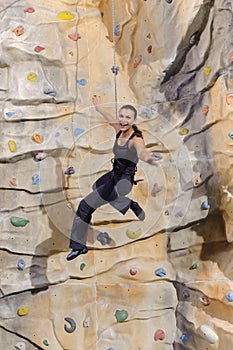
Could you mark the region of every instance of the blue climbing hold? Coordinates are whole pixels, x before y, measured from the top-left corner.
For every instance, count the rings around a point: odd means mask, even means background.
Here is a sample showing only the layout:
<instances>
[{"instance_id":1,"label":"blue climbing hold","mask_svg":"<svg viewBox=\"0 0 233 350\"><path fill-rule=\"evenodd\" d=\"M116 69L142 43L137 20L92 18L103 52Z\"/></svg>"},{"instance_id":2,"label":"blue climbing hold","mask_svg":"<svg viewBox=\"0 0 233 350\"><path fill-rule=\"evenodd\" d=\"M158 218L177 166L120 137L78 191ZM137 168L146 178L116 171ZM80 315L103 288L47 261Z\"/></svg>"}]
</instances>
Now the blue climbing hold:
<instances>
[{"instance_id":1,"label":"blue climbing hold","mask_svg":"<svg viewBox=\"0 0 233 350\"><path fill-rule=\"evenodd\" d=\"M20 270L24 270L24 269L26 265L25 261L23 259L19 259L17 265L18 269Z\"/></svg>"},{"instance_id":2,"label":"blue climbing hold","mask_svg":"<svg viewBox=\"0 0 233 350\"><path fill-rule=\"evenodd\" d=\"M226 294L226 297L228 301L232 302L233 300L233 293L231 292L230 292Z\"/></svg>"},{"instance_id":3,"label":"blue climbing hold","mask_svg":"<svg viewBox=\"0 0 233 350\"><path fill-rule=\"evenodd\" d=\"M75 173L74 167L72 166L71 166L67 168L64 173L66 175L71 175Z\"/></svg>"},{"instance_id":4,"label":"blue climbing hold","mask_svg":"<svg viewBox=\"0 0 233 350\"><path fill-rule=\"evenodd\" d=\"M84 130L80 128L76 128L74 131L74 136L76 137L80 135L80 134L84 132Z\"/></svg>"},{"instance_id":5,"label":"blue climbing hold","mask_svg":"<svg viewBox=\"0 0 233 350\"><path fill-rule=\"evenodd\" d=\"M77 82L79 85L84 86L87 84L87 80L85 79L78 79Z\"/></svg>"},{"instance_id":6,"label":"blue climbing hold","mask_svg":"<svg viewBox=\"0 0 233 350\"><path fill-rule=\"evenodd\" d=\"M204 210L206 210L210 209L210 206L207 201L204 201L202 204L201 208Z\"/></svg>"},{"instance_id":7,"label":"blue climbing hold","mask_svg":"<svg viewBox=\"0 0 233 350\"><path fill-rule=\"evenodd\" d=\"M52 89L48 88L47 87L44 91L44 94L54 97L56 96L56 91Z\"/></svg>"},{"instance_id":8,"label":"blue climbing hold","mask_svg":"<svg viewBox=\"0 0 233 350\"><path fill-rule=\"evenodd\" d=\"M16 113L14 112L8 112L7 111L6 116L10 118L11 117Z\"/></svg>"},{"instance_id":9,"label":"blue climbing hold","mask_svg":"<svg viewBox=\"0 0 233 350\"><path fill-rule=\"evenodd\" d=\"M60 136L60 132L58 130L55 135L55 137L59 137Z\"/></svg>"},{"instance_id":10,"label":"blue climbing hold","mask_svg":"<svg viewBox=\"0 0 233 350\"><path fill-rule=\"evenodd\" d=\"M186 334L182 334L181 338L180 336L181 341L187 341L188 340L188 336Z\"/></svg>"},{"instance_id":11,"label":"blue climbing hold","mask_svg":"<svg viewBox=\"0 0 233 350\"><path fill-rule=\"evenodd\" d=\"M159 268L155 271L155 275L161 277L162 277L166 276L166 272L164 268Z\"/></svg>"},{"instance_id":12,"label":"blue climbing hold","mask_svg":"<svg viewBox=\"0 0 233 350\"><path fill-rule=\"evenodd\" d=\"M190 292L187 290L183 290L182 296L183 300L189 299L190 297Z\"/></svg>"},{"instance_id":13,"label":"blue climbing hold","mask_svg":"<svg viewBox=\"0 0 233 350\"><path fill-rule=\"evenodd\" d=\"M40 183L40 181L39 174L34 174L32 177L32 185L36 185Z\"/></svg>"},{"instance_id":14,"label":"blue climbing hold","mask_svg":"<svg viewBox=\"0 0 233 350\"><path fill-rule=\"evenodd\" d=\"M107 349L109 350L115 350L115 349L111 347L109 348Z\"/></svg>"}]
</instances>

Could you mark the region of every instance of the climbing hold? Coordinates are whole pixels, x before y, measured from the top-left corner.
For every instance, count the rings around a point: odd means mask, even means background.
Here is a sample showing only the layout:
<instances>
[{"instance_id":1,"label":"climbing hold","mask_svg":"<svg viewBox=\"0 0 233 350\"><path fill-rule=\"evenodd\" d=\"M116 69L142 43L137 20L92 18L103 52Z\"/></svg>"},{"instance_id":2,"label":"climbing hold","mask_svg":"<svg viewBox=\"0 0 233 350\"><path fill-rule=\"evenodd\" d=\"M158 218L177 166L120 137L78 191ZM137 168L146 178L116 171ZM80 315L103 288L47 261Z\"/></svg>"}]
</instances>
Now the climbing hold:
<instances>
[{"instance_id":1,"label":"climbing hold","mask_svg":"<svg viewBox=\"0 0 233 350\"><path fill-rule=\"evenodd\" d=\"M154 340L156 341L160 340L161 341L165 339L165 334L164 330L160 329L156 330L156 331L154 335Z\"/></svg>"},{"instance_id":2,"label":"climbing hold","mask_svg":"<svg viewBox=\"0 0 233 350\"><path fill-rule=\"evenodd\" d=\"M79 41L77 40L81 39L81 37L78 32L74 32L76 33L72 33L68 35L69 38L74 41Z\"/></svg>"},{"instance_id":3,"label":"climbing hold","mask_svg":"<svg viewBox=\"0 0 233 350\"><path fill-rule=\"evenodd\" d=\"M124 322L128 317L128 312L125 310L117 310L116 309L115 316L117 320L117 322Z\"/></svg>"},{"instance_id":4,"label":"climbing hold","mask_svg":"<svg viewBox=\"0 0 233 350\"><path fill-rule=\"evenodd\" d=\"M137 55L134 59L134 62L133 67L136 68L137 68L140 63L141 63L142 59L142 55L141 54Z\"/></svg>"},{"instance_id":5,"label":"climbing hold","mask_svg":"<svg viewBox=\"0 0 233 350\"><path fill-rule=\"evenodd\" d=\"M199 265L199 263L197 262L193 264L192 264L190 268L189 269L189 270L193 270L198 269Z\"/></svg>"},{"instance_id":6,"label":"climbing hold","mask_svg":"<svg viewBox=\"0 0 233 350\"><path fill-rule=\"evenodd\" d=\"M230 105L233 97L233 96L232 92L230 95L229 93L226 97L226 101L228 105Z\"/></svg>"},{"instance_id":7,"label":"climbing hold","mask_svg":"<svg viewBox=\"0 0 233 350\"><path fill-rule=\"evenodd\" d=\"M155 197L156 197L157 194L162 191L164 187L161 185L160 187L156 182L153 186L151 193L152 196Z\"/></svg>"},{"instance_id":8,"label":"climbing hold","mask_svg":"<svg viewBox=\"0 0 233 350\"><path fill-rule=\"evenodd\" d=\"M34 157L33 159L37 162L44 160L48 155L47 153L43 152L38 152Z\"/></svg>"},{"instance_id":9,"label":"climbing hold","mask_svg":"<svg viewBox=\"0 0 233 350\"><path fill-rule=\"evenodd\" d=\"M207 76L210 75L211 71L211 69L208 65L207 67L204 67L204 72Z\"/></svg>"},{"instance_id":10,"label":"climbing hold","mask_svg":"<svg viewBox=\"0 0 233 350\"><path fill-rule=\"evenodd\" d=\"M161 277L162 277L166 276L166 272L164 268L157 268L159 269L155 270L155 275Z\"/></svg>"},{"instance_id":11,"label":"climbing hold","mask_svg":"<svg viewBox=\"0 0 233 350\"><path fill-rule=\"evenodd\" d=\"M205 306L206 306L210 305L210 301L209 300L206 296L203 296L199 298L200 302Z\"/></svg>"},{"instance_id":12,"label":"climbing hold","mask_svg":"<svg viewBox=\"0 0 233 350\"><path fill-rule=\"evenodd\" d=\"M87 84L87 80L83 78L84 79L78 79L77 82L79 85L84 86Z\"/></svg>"},{"instance_id":13,"label":"climbing hold","mask_svg":"<svg viewBox=\"0 0 233 350\"><path fill-rule=\"evenodd\" d=\"M8 118L9 116L9 118L13 116L14 114L15 116L15 112L8 112L6 113L5 113Z\"/></svg>"},{"instance_id":14,"label":"climbing hold","mask_svg":"<svg viewBox=\"0 0 233 350\"><path fill-rule=\"evenodd\" d=\"M24 269L26 265L25 261L23 259L19 259L17 263L17 268L20 270L24 270Z\"/></svg>"},{"instance_id":15,"label":"climbing hold","mask_svg":"<svg viewBox=\"0 0 233 350\"><path fill-rule=\"evenodd\" d=\"M47 339L45 339L44 338L43 343L45 346L49 346L49 343Z\"/></svg>"},{"instance_id":16,"label":"climbing hold","mask_svg":"<svg viewBox=\"0 0 233 350\"><path fill-rule=\"evenodd\" d=\"M16 227L25 227L30 221L26 219L14 216L13 215L10 219L11 224Z\"/></svg>"},{"instance_id":17,"label":"climbing hold","mask_svg":"<svg viewBox=\"0 0 233 350\"><path fill-rule=\"evenodd\" d=\"M59 137L61 135L59 131L57 131L55 135L55 137Z\"/></svg>"},{"instance_id":18,"label":"climbing hold","mask_svg":"<svg viewBox=\"0 0 233 350\"><path fill-rule=\"evenodd\" d=\"M182 136L184 136L188 134L189 130L190 129L185 128L181 128L183 129L180 129L179 134Z\"/></svg>"},{"instance_id":19,"label":"climbing hold","mask_svg":"<svg viewBox=\"0 0 233 350\"><path fill-rule=\"evenodd\" d=\"M36 46L34 49L34 51L38 53L46 49L45 48L45 47L40 46Z\"/></svg>"},{"instance_id":20,"label":"climbing hold","mask_svg":"<svg viewBox=\"0 0 233 350\"><path fill-rule=\"evenodd\" d=\"M23 10L25 11L23 12L28 13L34 13L35 11L35 9L31 7L29 7Z\"/></svg>"},{"instance_id":21,"label":"climbing hold","mask_svg":"<svg viewBox=\"0 0 233 350\"><path fill-rule=\"evenodd\" d=\"M156 160L160 160L164 158L163 157L160 153L153 152L152 155Z\"/></svg>"},{"instance_id":22,"label":"climbing hold","mask_svg":"<svg viewBox=\"0 0 233 350\"><path fill-rule=\"evenodd\" d=\"M58 13L57 18L61 20L70 20L74 18L75 17L74 14L70 13L72 12L67 11L63 11L63 12Z\"/></svg>"},{"instance_id":23,"label":"climbing hold","mask_svg":"<svg viewBox=\"0 0 233 350\"><path fill-rule=\"evenodd\" d=\"M173 0L164 0L169 4L171 4Z\"/></svg>"},{"instance_id":24,"label":"climbing hold","mask_svg":"<svg viewBox=\"0 0 233 350\"><path fill-rule=\"evenodd\" d=\"M198 173L193 177L192 182L193 186L196 187L200 184L202 180L201 179L201 175L202 174Z\"/></svg>"},{"instance_id":25,"label":"climbing hold","mask_svg":"<svg viewBox=\"0 0 233 350\"><path fill-rule=\"evenodd\" d=\"M76 128L74 131L74 136L76 137L80 135L80 134L84 132L84 130L80 128Z\"/></svg>"},{"instance_id":26,"label":"climbing hold","mask_svg":"<svg viewBox=\"0 0 233 350\"><path fill-rule=\"evenodd\" d=\"M37 78L36 74L34 72L30 72L27 76L27 80L31 82L36 82Z\"/></svg>"},{"instance_id":27,"label":"climbing hold","mask_svg":"<svg viewBox=\"0 0 233 350\"><path fill-rule=\"evenodd\" d=\"M23 342L19 342L15 345L15 349L18 350L26 350L26 344Z\"/></svg>"},{"instance_id":28,"label":"climbing hold","mask_svg":"<svg viewBox=\"0 0 233 350\"><path fill-rule=\"evenodd\" d=\"M141 228L135 231L133 231L129 229L127 229L126 234L128 237L128 238L133 239L135 239L141 236L142 232L142 229Z\"/></svg>"},{"instance_id":29,"label":"climbing hold","mask_svg":"<svg viewBox=\"0 0 233 350\"><path fill-rule=\"evenodd\" d=\"M151 39L151 34L149 32L147 35L148 40L149 39Z\"/></svg>"},{"instance_id":30,"label":"climbing hold","mask_svg":"<svg viewBox=\"0 0 233 350\"><path fill-rule=\"evenodd\" d=\"M231 52L231 61L233 64L233 52Z\"/></svg>"},{"instance_id":31,"label":"climbing hold","mask_svg":"<svg viewBox=\"0 0 233 350\"><path fill-rule=\"evenodd\" d=\"M17 182L15 177L12 177L11 181L10 179L10 184L13 186L17 186Z\"/></svg>"},{"instance_id":32,"label":"climbing hold","mask_svg":"<svg viewBox=\"0 0 233 350\"><path fill-rule=\"evenodd\" d=\"M90 318L88 315L88 318L87 316L83 322L83 327L85 328L89 328L90 326Z\"/></svg>"},{"instance_id":33,"label":"climbing hold","mask_svg":"<svg viewBox=\"0 0 233 350\"><path fill-rule=\"evenodd\" d=\"M149 45L147 49L148 53L151 54L152 50L152 45Z\"/></svg>"},{"instance_id":34,"label":"climbing hold","mask_svg":"<svg viewBox=\"0 0 233 350\"><path fill-rule=\"evenodd\" d=\"M182 299L185 300L190 298L190 292L187 290L183 290L182 295Z\"/></svg>"},{"instance_id":35,"label":"climbing hold","mask_svg":"<svg viewBox=\"0 0 233 350\"><path fill-rule=\"evenodd\" d=\"M22 36L20 35L24 34L24 27L21 25L18 26L11 31L17 36Z\"/></svg>"},{"instance_id":36,"label":"climbing hold","mask_svg":"<svg viewBox=\"0 0 233 350\"><path fill-rule=\"evenodd\" d=\"M180 338L182 342L183 341L187 341L188 340L188 336L186 334L182 334Z\"/></svg>"},{"instance_id":37,"label":"climbing hold","mask_svg":"<svg viewBox=\"0 0 233 350\"><path fill-rule=\"evenodd\" d=\"M66 175L71 175L75 173L74 167L72 166L71 166L67 168L64 173Z\"/></svg>"},{"instance_id":38,"label":"climbing hold","mask_svg":"<svg viewBox=\"0 0 233 350\"><path fill-rule=\"evenodd\" d=\"M204 105L202 109L203 116L204 114L206 117L209 111L209 106L208 105Z\"/></svg>"},{"instance_id":39,"label":"climbing hold","mask_svg":"<svg viewBox=\"0 0 233 350\"><path fill-rule=\"evenodd\" d=\"M233 300L233 292L230 292L226 294L226 297L229 302L232 302Z\"/></svg>"},{"instance_id":40,"label":"climbing hold","mask_svg":"<svg viewBox=\"0 0 233 350\"><path fill-rule=\"evenodd\" d=\"M11 140L9 140L8 143L9 150L13 153L14 152L16 152L16 148L17 149L15 141Z\"/></svg>"},{"instance_id":41,"label":"climbing hold","mask_svg":"<svg viewBox=\"0 0 233 350\"><path fill-rule=\"evenodd\" d=\"M111 239L108 233L106 232L100 232L97 237L97 240L103 245L109 244L111 241Z\"/></svg>"},{"instance_id":42,"label":"climbing hold","mask_svg":"<svg viewBox=\"0 0 233 350\"><path fill-rule=\"evenodd\" d=\"M36 185L40 183L40 179L39 174L34 174L32 177L32 185Z\"/></svg>"},{"instance_id":43,"label":"climbing hold","mask_svg":"<svg viewBox=\"0 0 233 350\"><path fill-rule=\"evenodd\" d=\"M232 140L233 138L233 132L229 132L228 135Z\"/></svg>"},{"instance_id":44,"label":"climbing hold","mask_svg":"<svg viewBox=\"0 0 233 350\"><path fill-rule=\"evenodd\" d=\"M137 270L133 268L132 267L129 271L132 276L135 276L137 274Z\"/></svg>"},{"instance_id":45,"label":"climbing hold","mask_svg":"<svg viewBox=\"0 0 233 350\"><path fill-rule=\"evenodd\" d=\"M43 139L41 135L38 133L36 133L32 135L32 140L39 144L42 144L43 143Z\"/></svg>"},{"instance_id":46,"label":"climbing hold","mask_svg":"<svg viewBox=\"0 0 233 350\"><path fill-rule=\"evenodd\" d=\"M76 327L76 322L74 321L75 320L69 317L67 317L63 319L69 324L69 326L65 324L64 327L65 331L68 333L73 333L75 331Z\"/></svg>"},{"instance_id":47,"label":"climbing hold","mask_svg":"<svg viewBox=\"0 0 233 350\"><path fill-rule=\"evenodd\" d=\"M164 213L165 216L169 216L169 214L170 214L168 210L167 209Z\"/></svg>"},{"instance_id":48,"label":"climbing hold","mask_svg":"<svg viewBox=\"0 0 233 350\"><path fill-rule=\"evenodd\" d=\"M195 33L191 35L189 42L191 45L197 44L197 43L199 39L199 34L198 36L199 32L200 31L196 31Z\"/></svg>"},{"instance_id":49,"label":"climbing hold","mask_svg":"<svg viewBox=\"0 0 233 350\"><path fill-rule=\"evenodd\" d=\"M49 95L53 97L56 97L57 94L55 90L53 89L47 88L44 90L44 94Z\"/></svg>"},{"instance_id":50,"label":"climbing hold","mask_svg":"<svg viewBox=\"0 0 233 350\"><path fill-rule=\"evenodd\" d=\"M111 347L109 348L107 349L109 350L115 350L115 349Z\"/></svg>"},{"instance_id":51,"label":"climbing hold","mask_svg":"<svg viewBox=\"0 0 233 350\"><path fill-rule=\"evenodd\" d=\"M21 307L17 310L17 314L20 316L26 316L27 315L29 311L29 307L27 306L23 306Z\"/></svg>"},{"instance_id":52,"label":"climbing hold","mask_svg":"<svg viewBox=\"0 0 233 350\"><path fill-rule=\"evenodd\" d=\"M210 209L210 206L207 201L203 201L202 205L201 206L202 211L203 210L207 210Z\"/></svg>"},{"instance_id":53,"label":"climbing hold","mask_svg":"<svg viewBox=\"0 0 233 350\"><path fill-rule=\"evenodd\" d=\"M121 29L121 25L120 24L116 24L114 28L114 35L116 36L120 36Z\"/></svg>"},{"instance_id":54,"label":"climbing hold","mask_svg":"<svg viewBox=\"0 0 233 350\"><path fill-rule=\"evenodd\" d=\"M83 262L80 266L80 270L83 271L86 266L85 262L84 264Z\"/></svg>"},{"instance_id":55,"label":"climbing hold","mask_svg":"<svg viewBox=\"0 0 233 350\"><path fill-rule=\"evenodd\" d=\"M200 331L205 340L206 340L211 344L213 344L217 342L218 340L218 336L209 326L205 325L201 325L200 327Z\"/></svg>"}]
</instances>

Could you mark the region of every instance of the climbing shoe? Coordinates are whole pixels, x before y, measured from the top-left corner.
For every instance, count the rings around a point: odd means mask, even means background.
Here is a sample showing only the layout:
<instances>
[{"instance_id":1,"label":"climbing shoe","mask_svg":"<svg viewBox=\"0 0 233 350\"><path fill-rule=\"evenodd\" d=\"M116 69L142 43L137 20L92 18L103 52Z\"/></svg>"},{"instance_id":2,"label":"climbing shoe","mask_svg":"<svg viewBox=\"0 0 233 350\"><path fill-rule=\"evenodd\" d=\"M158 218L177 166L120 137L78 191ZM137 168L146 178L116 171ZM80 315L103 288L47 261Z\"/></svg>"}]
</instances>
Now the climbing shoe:
<instances>
[{"instance_id":1,"label":"climbing shoe","mask_svg":"<svg viewBox=\"0 0 233 350\"><path fill-rule=\"evenodd\" d=\"M66 260L69 261L73 260L74 259L80 255L82 254L86 254L88 252L88 248L84 246L82 249L72 249L72 251L67 255Z\"/></svg>"},{"instance_id":2,"label":"climbing shoe","mask_svg":"<svg viewBox=\"0 0 233 350\"><path fill-rule=\"evenodd\" d=\"M130 208L138 218L139 220L143 221L145 218L145 213L142 208L141 208L137 202L133 201L131 201Z\"/></svg>"}]
</instances>

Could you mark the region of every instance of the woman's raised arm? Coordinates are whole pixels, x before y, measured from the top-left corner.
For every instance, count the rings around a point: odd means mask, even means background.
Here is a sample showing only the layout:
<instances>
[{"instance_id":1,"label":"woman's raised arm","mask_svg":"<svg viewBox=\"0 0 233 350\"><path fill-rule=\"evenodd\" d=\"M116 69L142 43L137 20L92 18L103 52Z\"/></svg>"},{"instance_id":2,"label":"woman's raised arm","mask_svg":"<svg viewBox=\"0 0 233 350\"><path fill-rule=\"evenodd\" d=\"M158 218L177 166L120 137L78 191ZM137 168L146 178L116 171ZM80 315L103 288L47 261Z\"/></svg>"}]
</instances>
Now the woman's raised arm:
<instances>
[{"instance_id":1,"label":"woman's raised arm","mask_svg":"<svg viewBox=\"0 0 233 350\"><path fill-rule=\"evenodd\" d=\"M109 124L117 131L119 130L119 122L115 119L114 118L111 113L108 112L105 107L102 106L102 100L100 96L94 95L93 94L92 100L93 104L95 107L96 111L100 113Z\"/></svg>"}]
</instances>

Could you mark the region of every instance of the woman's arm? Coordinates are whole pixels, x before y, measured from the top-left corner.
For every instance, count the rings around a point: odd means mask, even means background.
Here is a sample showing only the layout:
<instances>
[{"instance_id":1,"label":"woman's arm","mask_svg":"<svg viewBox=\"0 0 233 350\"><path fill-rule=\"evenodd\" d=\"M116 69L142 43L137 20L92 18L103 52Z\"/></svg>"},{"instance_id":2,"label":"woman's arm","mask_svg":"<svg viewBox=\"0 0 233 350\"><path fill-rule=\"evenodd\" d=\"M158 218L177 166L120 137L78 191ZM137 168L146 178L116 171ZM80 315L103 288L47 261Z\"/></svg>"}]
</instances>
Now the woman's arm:
<instances>
[{"instance_id":1,"label":"woman's arm","mask_svg":"<svg viewBox=\"0 0 233 350\"><path fill-rule=\"evenodd\" d=\"M134 138L133 139L133 145L136 150L137 154L139 159L145 162L155 166L159 166L157 164L157 160L145 149L145 145L144 140L140 137L136 137Z\"/></svg>"},{"instance_id":2,"label":"woman's arm","mask_svg":"<svg viewBox=\"0 0 233 350\"><path fill-rule=\"evenodd\" d=\"M114 118L111 113L108 112L105 107L102 106L102 101L100 96L98 96L94 95L92 98L93 105L95 106L97 112L99 112L110 125L117 131L119 131L119 124L117 120L115 119Z\"/></svg>"}]
</instances>

